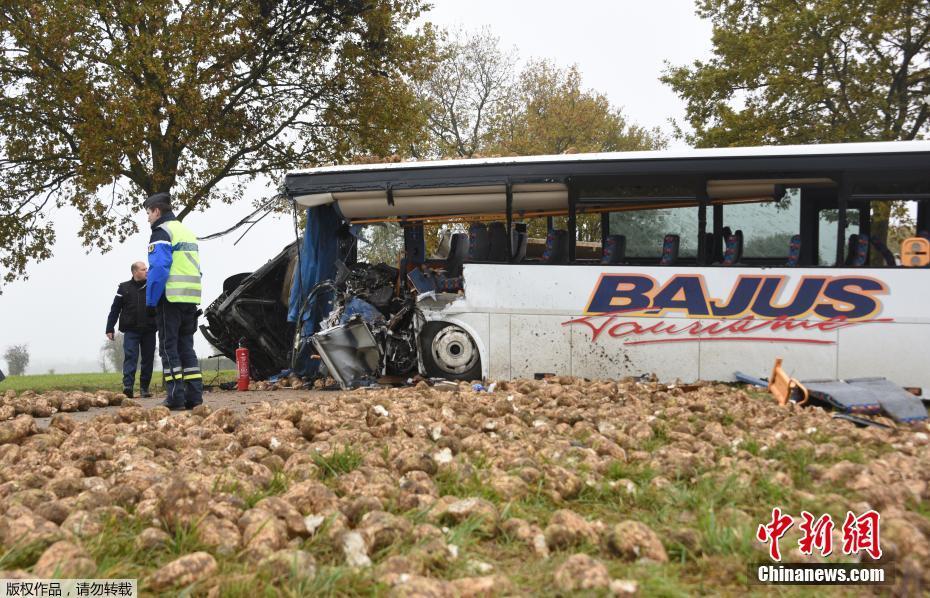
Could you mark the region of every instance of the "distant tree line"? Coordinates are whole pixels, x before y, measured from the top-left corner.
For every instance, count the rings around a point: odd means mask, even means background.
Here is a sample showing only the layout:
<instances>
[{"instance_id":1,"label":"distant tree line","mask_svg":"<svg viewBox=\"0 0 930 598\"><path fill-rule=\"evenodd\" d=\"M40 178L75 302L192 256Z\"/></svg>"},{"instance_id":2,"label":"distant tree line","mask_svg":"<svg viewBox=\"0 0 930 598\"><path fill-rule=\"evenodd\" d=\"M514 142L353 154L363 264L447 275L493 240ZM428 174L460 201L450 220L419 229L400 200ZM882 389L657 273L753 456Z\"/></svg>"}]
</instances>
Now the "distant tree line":
<instances>
[{"instance_id":1,"label":"distant tree line","mask_svg":"<svg viewBox=\"0 0 930 598\"><path fill-rule=\"evenodd\" d=\"M30 353L27 344L20 344L7 347L3 355L4 359L7 363L8 370L8 374L12 376L24 375L28 366L30 359Z\"/></svg>"}]
</instances>

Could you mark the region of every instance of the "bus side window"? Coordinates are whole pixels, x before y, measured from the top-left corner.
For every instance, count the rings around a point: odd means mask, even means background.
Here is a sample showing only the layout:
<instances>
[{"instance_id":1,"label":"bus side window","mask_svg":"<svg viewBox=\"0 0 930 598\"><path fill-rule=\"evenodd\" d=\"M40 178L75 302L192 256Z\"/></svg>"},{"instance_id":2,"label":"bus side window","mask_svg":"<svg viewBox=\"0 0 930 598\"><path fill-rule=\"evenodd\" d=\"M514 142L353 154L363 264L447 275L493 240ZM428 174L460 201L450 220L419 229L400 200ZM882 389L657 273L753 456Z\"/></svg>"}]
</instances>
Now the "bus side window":
<instances>
[{"instance_id":1,"label":"bus side window","mask_svg":"<svg viewBox=\"0 0 930 598\"><path fill-rule=\"evenodd\" d=\"M730 256L724 256L721 265L750 266L760 264L784 265L790 258L791 240L800 231L801 213L800 189L790 188L781 200L750 203L736 203L723 206L723 220L725 225L721 240L727 249L731 249ZM834 229L834 255L836 233ZM734 236L742 236L738 239L730 239Z\"/></svg>"},{"instance_id":2,"label":"bus side window","mask_svg":"<svg viewBox=\"0 0 930 598\"><path fill-rule=\"evenodd\" d=\"M647 209L612 212L609 216L609 235L624 235L626 240L625 261L632 263L638 262L654 264L663 257L664 240L666 235L675 235L678 239L677 259L696 260L698 244L698 207L681 207L679 208Z\"/></svg>"},{"instance_id":3,"label":"bus side window","mask_svg":"<svg viewBox=\"0 0 930 598\"><path fill-rule=\"evenodd\" d=\"M836 264L838 224L838 210L829 208L819 210L818 229L817 265L827 267L848 265L855 251L854 246L858 242L859 228L859 211L855 209L848 209L845 228L847 235L845 258L840 264Z\"/></svg>"}]
</instances>

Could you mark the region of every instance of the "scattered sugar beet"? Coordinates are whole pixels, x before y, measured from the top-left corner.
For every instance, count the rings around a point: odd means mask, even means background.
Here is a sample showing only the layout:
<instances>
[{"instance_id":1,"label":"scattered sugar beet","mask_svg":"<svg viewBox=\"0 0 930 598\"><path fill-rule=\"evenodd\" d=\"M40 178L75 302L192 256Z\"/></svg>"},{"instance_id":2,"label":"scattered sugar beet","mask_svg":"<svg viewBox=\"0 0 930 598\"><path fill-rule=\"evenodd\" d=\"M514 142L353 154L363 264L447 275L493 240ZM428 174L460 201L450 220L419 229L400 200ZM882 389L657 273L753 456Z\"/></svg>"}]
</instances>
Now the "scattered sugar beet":
<instances>
[{"instance_id":1,"label":"scattered sugar beet","mask_svg":"<svg viewBox=\"0 0 930 598\"><path fill-rule=\"evenodd\" d=\"M765 395L718 383L679 387L641 380L593 381L564 377L496 383L493 392L477 392L467 383L334 392L282 388L246 410L200 408L194 412L172 413L161 407L146 409L111 392L5 393L0 402L0 544L14 566L3 575L51 576L57 567L89 578L120 561L119 570L138 576L145 591L170 592L193 585L197 591L219 596L236 584L248 587L299 579L306 591L323 591L335 582L342 594L393 588L397 594L486 595L540 591L647 592L656 574L685 594L699 582L737 592L746 561L764 559L768 548L753 539L757 525L768 522L772 506L832 514L838 531L846 512L881 512L883 559L895 561L901 588L927 587L930 527L922 506L930 497L930 446L926 424L892 430L858 429L817 408L780 407ZM782 552L792 558L797 541L797 525L782 539ZM120 406L82 422L68 413ZM829 560L856 560L836 550ZM714 571L719 578L701 580L701 571ZM758 553L739 552L749 541Z\"/></svg>"}]
</instances>

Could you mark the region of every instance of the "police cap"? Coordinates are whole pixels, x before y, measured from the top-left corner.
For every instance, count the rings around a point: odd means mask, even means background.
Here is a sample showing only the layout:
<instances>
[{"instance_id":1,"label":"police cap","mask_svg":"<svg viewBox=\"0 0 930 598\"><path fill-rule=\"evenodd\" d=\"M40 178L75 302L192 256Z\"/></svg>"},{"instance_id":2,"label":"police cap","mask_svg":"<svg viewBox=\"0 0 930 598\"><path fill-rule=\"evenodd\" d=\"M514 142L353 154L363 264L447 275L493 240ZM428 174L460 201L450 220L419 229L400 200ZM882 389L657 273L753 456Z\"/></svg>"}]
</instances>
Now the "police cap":
<instances>
[{"instance_id":1,"label":"police cap","mask_svg":"<svg viewBox=\"0 0 930 598\"><path fill-rule=\"evenodd\" d=\"M163 212L171 210L171 200L170 193L166 192L160 192L150 195L143 204L144 209L153 209L157 208L163 211Z\"/></svg>"}]
</instances>

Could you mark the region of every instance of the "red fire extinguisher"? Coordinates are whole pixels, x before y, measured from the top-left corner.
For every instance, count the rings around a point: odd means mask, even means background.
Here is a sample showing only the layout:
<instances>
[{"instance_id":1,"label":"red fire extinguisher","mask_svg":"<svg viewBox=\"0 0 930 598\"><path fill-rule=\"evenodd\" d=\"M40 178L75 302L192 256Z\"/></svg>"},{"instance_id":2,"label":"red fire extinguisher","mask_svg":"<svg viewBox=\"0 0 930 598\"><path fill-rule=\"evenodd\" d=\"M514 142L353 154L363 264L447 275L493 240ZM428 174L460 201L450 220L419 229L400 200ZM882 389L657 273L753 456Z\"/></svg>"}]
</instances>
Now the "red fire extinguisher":
<instances>
[{"instance_id":1,"label":"red fire extinguisher","mask_svg":"<svg viewBox=\"0 0 930 598\"><path fill-rule=\"evenodd\" d=\"M237 391L247 391L249 388L250 377L249 366L249 351L244 345L244 338L239 343L239 348L235 351L238 374L237 385Z\"/></svg>"}]
</instances>

